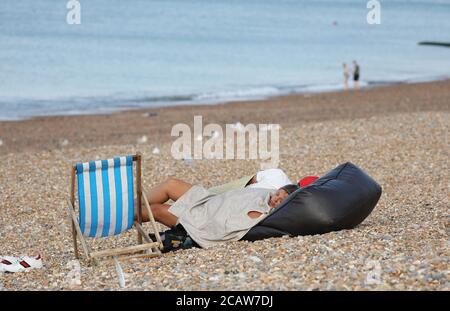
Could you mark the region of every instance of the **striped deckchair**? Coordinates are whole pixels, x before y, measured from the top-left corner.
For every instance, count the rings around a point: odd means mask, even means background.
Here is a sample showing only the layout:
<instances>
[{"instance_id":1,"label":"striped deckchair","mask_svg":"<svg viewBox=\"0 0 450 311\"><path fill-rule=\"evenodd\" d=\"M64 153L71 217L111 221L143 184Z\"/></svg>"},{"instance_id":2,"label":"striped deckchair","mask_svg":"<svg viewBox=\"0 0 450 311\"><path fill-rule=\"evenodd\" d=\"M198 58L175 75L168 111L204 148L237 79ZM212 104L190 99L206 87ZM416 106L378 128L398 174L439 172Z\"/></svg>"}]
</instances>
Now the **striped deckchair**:
<instances>
[{"instance_id":1,"label":"striped deckchair","mask_svg":"<svg viewBox=\"0 0 450 311\"><path fill-rule=\"evenodd\" d=\"M146 196L141 186L141 154L137 154L109 159L75 164L71 167L71 175L70 196L68 203L72 221L72 228L75 256L79 258L77 238L79 238L83 249L89 262L96 263L96 259L101 257L116 256L146 251L144 255L149 257L161 254L162 244L158 230ZM135 227L138 232L138 245L121 248L109 249L90 253L85 237L98 238L117 235L131 229ZM142 227L142 202L143 200L156 236L156 241L151 240ZM75 186L77 186L78 194L78 218L75 207ZM136 170L134 182L133 173L133 165L134 161ZM135 210L137 210L137 221L134 221ZM134 194L136 185L136 200Z\"/></svg>"}]
</instances>

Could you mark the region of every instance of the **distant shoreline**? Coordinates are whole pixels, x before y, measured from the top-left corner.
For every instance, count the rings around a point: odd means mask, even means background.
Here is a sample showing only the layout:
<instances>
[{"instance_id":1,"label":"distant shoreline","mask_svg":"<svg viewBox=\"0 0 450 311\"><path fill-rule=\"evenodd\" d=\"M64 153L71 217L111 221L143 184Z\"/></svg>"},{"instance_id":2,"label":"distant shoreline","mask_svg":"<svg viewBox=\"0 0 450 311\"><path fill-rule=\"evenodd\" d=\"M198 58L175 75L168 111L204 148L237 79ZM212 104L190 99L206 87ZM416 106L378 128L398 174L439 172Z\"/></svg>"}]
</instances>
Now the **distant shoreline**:
<instances>
[{"instance_id":1,"label":"distant shoreline","mask_svg":"<svg viewBox=\"0 0 450 311\"><path fill-rule=\"evenodd\" d=\"M225 104L235 102L241 102L267 100L274 98L293 95L330 93L339 92L344 92L343 84L305 85L277 86L269 86L251 89L248 90L210 93L162 96L134 98L84 97L69 99L47 99L36 100L36 102L42 105L48 103L58 107L55 111L47 113L37 113L29 115L25 114L21 116L2 116L2 112L0 109L0 122L19 121L36 118L45 117L52 117L111 114L120 112L147 109L158 109L168 107L184 107L188 106ZM432 77L427 77L403 80L378 80L360 81L360 89L364 90L373 88L406 84L411 84L450 80L450 76L436 76ZM81 100L90 110L79 111L81 109L61 111L64 106L70 105L70 100L78 104ZM349 81L350 90L352 90L352 81ZM98 108L92 108L92 106L98 106ZM25 99L25 103L30 101Z\"/></svg>"},{"instance_id":2,"label":"distant shoreline","mask_svg":"<svg viewBox=\"0 0 450 311\"><path fill-rule=\"evenodd\" d=\"M240 101L211 105L191 105L129 110L106 114L98 114L67 116L55 116L39 117L17 121L0 121L0 138L3 143L0 147L0 154L27 152L75 147L91 147L107 145L136 145L138 139L144 135L148 137L147 144L156 145L173 140L171 129L175 124L184 123L191 126L195 115L202 115L204 123L216 123L221 125L239 122L246 124L274 123L280 124L282 128L295 126L299 124L321 122L329 120L366 118L379 115L389 115L396 113L426 111L450 111L450 80L432 82L383 86L355 91L343 91L324 93L297 94L273 97L264 100Z\"/></svg>"}]
</instances>

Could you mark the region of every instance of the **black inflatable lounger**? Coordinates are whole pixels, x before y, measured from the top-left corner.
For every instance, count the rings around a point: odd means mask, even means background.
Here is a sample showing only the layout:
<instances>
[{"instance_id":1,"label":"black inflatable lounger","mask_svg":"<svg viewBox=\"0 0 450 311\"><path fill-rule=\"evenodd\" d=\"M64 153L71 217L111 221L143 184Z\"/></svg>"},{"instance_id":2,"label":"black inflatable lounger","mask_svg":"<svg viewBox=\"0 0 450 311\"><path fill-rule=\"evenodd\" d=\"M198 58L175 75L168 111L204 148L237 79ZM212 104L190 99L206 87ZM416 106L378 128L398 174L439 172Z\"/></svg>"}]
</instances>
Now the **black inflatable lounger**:
<instances>
[{"instance_id":1,"label":"black inflatable lounger","mask_svg":"<svg viewBox=\"0 0 450 311\"><path fill-rule=\"evenodd\" d=\"M313 183L292 193L277 209L250 230L241 240L253 241L286 235L294 236L319 234L346 229L352 229L362 222L373 210L381 195L381 186L353 163L348 162L340 165Z\"/></svg>"}]
</instances>

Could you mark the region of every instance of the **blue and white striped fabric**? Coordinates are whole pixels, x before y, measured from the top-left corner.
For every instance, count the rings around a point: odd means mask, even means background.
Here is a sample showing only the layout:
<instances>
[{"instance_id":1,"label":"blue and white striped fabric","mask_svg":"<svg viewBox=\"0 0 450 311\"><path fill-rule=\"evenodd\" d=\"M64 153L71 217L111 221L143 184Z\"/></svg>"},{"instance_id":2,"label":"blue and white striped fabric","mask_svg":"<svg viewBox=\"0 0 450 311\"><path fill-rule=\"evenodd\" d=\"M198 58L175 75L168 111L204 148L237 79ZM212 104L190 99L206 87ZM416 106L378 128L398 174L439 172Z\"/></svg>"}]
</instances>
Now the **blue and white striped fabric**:
<instances>
[{"instance_id":1,"label":"blue and white striped fabric","mask_svg":"<svg viewBox=\"0 0 450 311\"><path fill-rule=\"evenodd\" d=\"M76 168L78 183L78 195L80 211L79 220L81 230L84 236L91 237L102 237L116 235L131 228L133 224L134 216L133 163L132 156L118 157L112 159L95 161L77 164Z\"/></svg>"}]
</instances>

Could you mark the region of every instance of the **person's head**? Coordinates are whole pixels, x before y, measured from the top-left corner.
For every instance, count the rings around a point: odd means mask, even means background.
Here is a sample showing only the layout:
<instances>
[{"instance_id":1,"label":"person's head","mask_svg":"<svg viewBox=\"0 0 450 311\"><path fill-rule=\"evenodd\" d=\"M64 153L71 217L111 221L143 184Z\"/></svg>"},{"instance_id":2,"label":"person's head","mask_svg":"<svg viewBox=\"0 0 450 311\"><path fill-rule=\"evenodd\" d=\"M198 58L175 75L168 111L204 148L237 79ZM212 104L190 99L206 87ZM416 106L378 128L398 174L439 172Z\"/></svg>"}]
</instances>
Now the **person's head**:
<instances>
[{"instance_id":1,"label":"person's head","mask_svg":"<svg viewBox=\"0 0 450 311\"><path fill-rule=\"evenodd\" d=\"M357 61L355 60L353 60L353 64L356 65L357 65Z\"/></svg>"},{"instance_id":2,"label":"person's head","mask_svg":"<svg viewBox=\"0 0 450 311\"><path fill-rule=\"evenodd\" d=\"M345 68L347 67L347 64L345 63L342 64L344 69Z\"/></svg>"},{"instance_id":3,"label":"person's head","mask_svg":"<svg viewBox=\"0 0 450 311\"><path fill-rule=\"evenodd\" d=\"M269 204L271 208L275 208L279 206L284 200L286 198L292 193L298 189L299 189L298 185L293 184L289 184L284 186L279 189L272 195L271 196L269 200Z\"/></svg>"}]
</instances>

